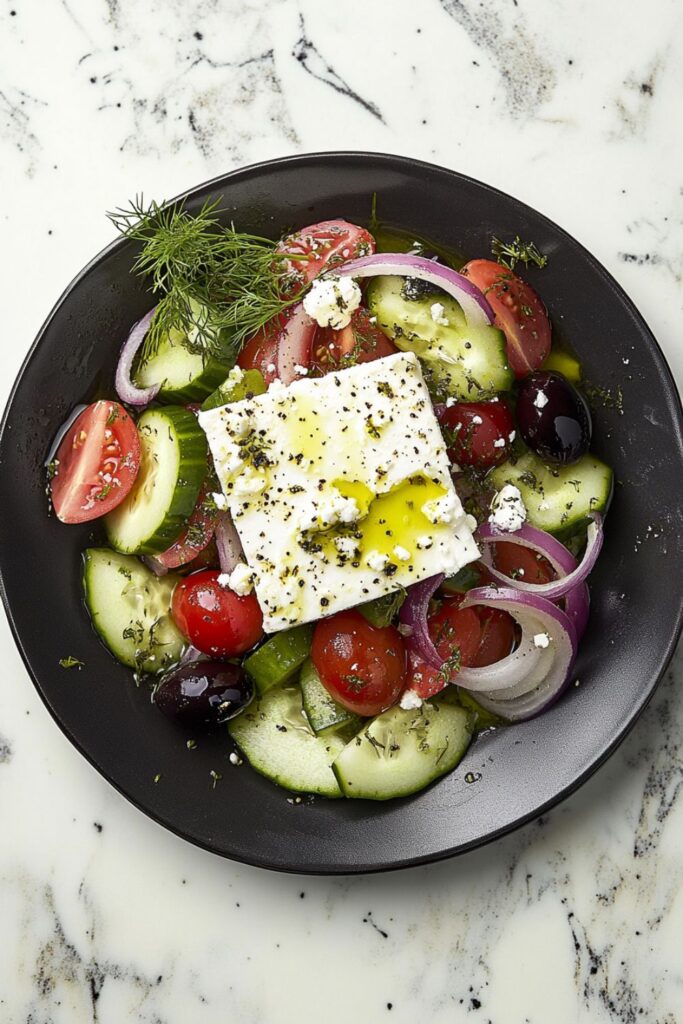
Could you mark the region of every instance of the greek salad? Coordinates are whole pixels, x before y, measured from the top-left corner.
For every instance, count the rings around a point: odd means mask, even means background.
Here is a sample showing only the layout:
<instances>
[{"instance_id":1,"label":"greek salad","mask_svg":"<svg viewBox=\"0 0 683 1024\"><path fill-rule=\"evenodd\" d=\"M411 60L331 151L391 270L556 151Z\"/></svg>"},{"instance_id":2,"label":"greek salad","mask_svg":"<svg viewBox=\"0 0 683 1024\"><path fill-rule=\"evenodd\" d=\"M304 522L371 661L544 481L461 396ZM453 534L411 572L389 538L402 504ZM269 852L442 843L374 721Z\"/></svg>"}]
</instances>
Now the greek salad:
<instances>
[{"instance_id":1,"label":"greek salad","mask_svg":"<svg viewBox=\"0 0 683 1024\"><path fill-rule=\"evenodd\" d=\"M48 487L55 514L66 525L102 520L102 543L83 552L83 592L92 624L111 654L150 687L151 699L197 745L203 730L227 729L226 756L296 793L381 800L413 794L456 767L477 732L539 715L566 690L589 613L587 578L599 554L613 471L591 452L591 415L581 389L581 365L568 349L555 343L548 312L521 268L545 266L546 257L530 242L493 240L492 257L464 260L401 233L334 220L298 229L277 242L240 232L222 221L215 203L191 213L181 205L135 205L109 216L136 247L135 271L148 281L156 303L133 328L122 347L110 393L76 409L52 446Z\"/></svg>"}]
</instances>

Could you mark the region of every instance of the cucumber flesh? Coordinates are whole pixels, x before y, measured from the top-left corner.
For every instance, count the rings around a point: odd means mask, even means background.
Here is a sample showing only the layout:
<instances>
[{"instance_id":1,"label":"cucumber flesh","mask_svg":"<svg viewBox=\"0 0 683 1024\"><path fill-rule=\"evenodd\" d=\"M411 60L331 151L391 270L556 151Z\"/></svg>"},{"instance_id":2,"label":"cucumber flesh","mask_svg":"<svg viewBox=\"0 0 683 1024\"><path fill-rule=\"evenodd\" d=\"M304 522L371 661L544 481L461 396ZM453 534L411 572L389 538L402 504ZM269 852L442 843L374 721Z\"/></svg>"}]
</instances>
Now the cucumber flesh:
<instances>
[{"instance_id":1,"label":"cucumber flesh","mask_svg":"<svg viewBox=\"0 0 683 1024\"><path fill-rule=\"evenodd\" d=\"M83 584L86 604L96 631L114 656L123 664L138 671L149 673L163 672L178 662L187 644L175 625L170 615L171 596L179 577L172 575L158 578L134 557L118 554L106 548L91 548L84 551Z\"/></svg>"},{"instance_id":2,"label":"cucumber flesh","mask_svg":"<svg viewBox=\"0 0 683 1024\"><path fill-rule=\"evenodd\" d=\"M580 530L586 525L592 512L606 513L614 487L612 469L589 452L576 462L566 467L548 466L533 453L527 450L514 463L510 461L503 463L492 471L488 478L498 491L506 484L512 484L518 488L527 510L528 522L558 537L566 538Z\"/></svg>"},{"instance_id":3,"label":"cucumber flesh","mask_svg":"<svg viewBox=\"0 0 683 1024\"><path fill-rule=\"evenodd\" d=\"M244 667L254 683L258 693L263 694L273 687L291 679L301 667L310 654L314 624L306 624L274 635L245 660Z\"/></svg>"},{"instance_id":4,"label":"cucumber flesh","mask_svg":"<svg viewBox=\"0 0 683 1024\"><path fill-rule=\"evenodd\" d=\"M359 717L335 701L324 686L310 658L304 664L301 670L299 682L301 687L303 707L313 732L317 735L326 735L330 732L337 732L342 726L349 727L354 726L356 732L360 727L362 723Z\"/></svg>"},{"instance_id":5,"label":"cucumber flesh","mask_svg":"<svg viewBox=\"0 0 683 1024\"><path fill-rule=\"evenodd\" d=\"M221 385L206 398L202 405L202 411L206 411L265 393L266 385L262 374L256 369L242 370L238 367L235 367Z\"/></svg>"},{"instance_id":6,"label":"cucumber flesh","mask_svg":"<svg viewBox=\"0 0 683 1024\"><path fill-rule=\"evenodd\" d=\"M138 432L141 444L141 462L139 472L132 489L124 501L105 517L104 521L109 541L115 550L123 553L154 554L166 550L177 538L195 507L200 489L207 472L207 450L206 439L193 414L184 408L169 406L145 411L138 422Z\"/></svg>"},{"instance_id":7,"label":"cucumber flesh","mask_svg":"<svg viewBox=\"0 0 683 1024\"><path fill-rule=\"evenodd\" d=\"M303 711L300 687L281 686L272 688L229 723L229 733L254 769L277 784L297 792L312 793L330 797L342 796L330 764L344 748L344 741L333 734L325 737L316 737Z\"/></svg>"},{"instance_id":8,"label":"cucumber flesh","mask_svg":"<svg viewBox=\"0 0 683 1024\"><path fill-rule=\"evenodd\" d=\"M367 301L372 314L377 317L377 325L402 351L413 351L420 358L427 381L436 389L461 400L476 401L510 389L514 382L514 375L508 364L505 338L502 332L491 326L468 328L462 309L454 299L439 291L415 298L405 298L405 279L393 276L373 278L368 288ZM443 314L435 319L431 309L436 302L443 306Z\"/></svg>"},{"instance_id":9,"label":"cucumber flesh","mask_svg":"<svg viewBox=\"0 0 683 1024\"><path fill-rule=\"evenodd\" d=\"M434 780L449 772L459 763L471 740L473 729L473 715L451 699L442 698L424 702L420 709L407 711L395 706L373 719L346 746L333 763L333 770L343 795L353 798L384 800L410 795L421 790Z\"/></svg>"}]
</instances>

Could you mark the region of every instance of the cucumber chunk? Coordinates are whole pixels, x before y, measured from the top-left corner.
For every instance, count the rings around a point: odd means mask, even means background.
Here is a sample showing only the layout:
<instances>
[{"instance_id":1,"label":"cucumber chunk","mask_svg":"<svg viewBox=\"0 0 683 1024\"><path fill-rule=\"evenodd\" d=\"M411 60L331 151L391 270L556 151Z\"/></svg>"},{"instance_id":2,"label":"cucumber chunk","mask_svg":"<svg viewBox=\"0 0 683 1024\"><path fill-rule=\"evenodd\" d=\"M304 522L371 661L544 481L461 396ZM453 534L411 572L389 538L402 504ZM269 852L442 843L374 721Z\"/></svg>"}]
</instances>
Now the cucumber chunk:
<instances>
[{"instance_id":1,"label":"cucumber chunk","mask_svg":"<svg viewBox=\"0 0 683 1024\"><path fill-rule=\"evenodd\" d=\"M192 342L196 340L197 329L193 328L189 338L190 348L187 344L187 337L179 330L173 330L162 340L155 353L143 363L138 364L133 376L135 385L143 387L161 383L158 400L181 403L201 400L211 393L226 377L234 364L234 356L228 333L224 331L219 334L219 347L226 352L225 358L220 358L198 351L192 351ZM194 304L195 314L202 308Z\"/></svg>"},{"instance_id":2,"label":"cucumber chunk","mask_svg":"<svg viewBox=\"0 0 683 1024\"><path fill-rule=\"evenodd\" d=\"M343 794L348 797L378 800L386 800L416 793L433 781L450 771L459 763L469 744L473 733L473 715L448 697L424 702L420 709L407 711L395 706L373 719L346 746L333 763L333 770Z\"/></svg>"},{"instance_id":3,"label":"cucumber chunk","mask_svg":"<svg viewBox=\"0 0 683 1024\"><path fill-rule=\"evenodd\" d=\"M228 724L229 733L253 768L272 781L293 791L318 794L329 797L341 797L340 789L330 765L344 747L344 741L333 734L325 737L316 737L304 714L300 687L273 687Z\"/></svg>"},{"instance_id":4,"label":"cucumber chunk","mask_svg":"<svg viewBox=\"0 0 683 1024\"><path fill-rule=\"evenodd\" d=\"M325 735L330 732L335 732L343 726L355 726L356 730L361 727L361 719L356 715L335 701L324 686L310 658L304 664L301 671L299 682L301 687L303 707L313 732L317 735Z\"/></svg>"},{"instance_id":5,"label":"cucumber chunk","mask_svg":"<svg viewBox=\"0 0 683 1024\"><path fill-rule=\"evenodd\" d=\"M184 408L169 406L145 411L138 422L138 432L141 444L141 464L134 486L124 501L107 515L104 520L109 542L115 550L123 553L154 554L166 550L179 536L187 519L195 507L200 489L207 472L207 448L206 439L193 414Z\"/></svg>"},{"instance_id":6,"label":"cucumber chunk","mask_svg":"<svg viewBox=\"0 0 683 1024\"><path fill-rule=\"evenodd\" d=\"M171 596L178 577L174 575L158 578L134 557L118 554L106 548L89 548L84 553L83 582L86 605L96 631L114 656L123 664L138 671L153 673L162 672L178 662L187 642L175 626L170 614Z\"/></svg>"},{"instance_id":7,"label":"cucumber chunk","mask_svg":"<svg viewBox=\"0 0 683 1024\"><path fill-rule=\"evenodd\" d=\"M582 368L578 359L568 352L560 349L552 349L546 358L541 368L543 370L553 370L561 373L571 382L575 384L580 382L582 378Z\"/></svg>"},{"instance_id":8,"label":"cucumber chunk","mask_svg":"<svg viewBox=\"0 0 683 1024\"><path fill-rule=\"evenodd\" d=\"M548 466L533 453L526 450L515 462L508 461L493 469L489 478L498 491L507 483L516 486L519 490L527 510L528 522L558 537L569 537L586 525L592 512L606 513L612 495L613 477L612 469L589 452L576 462L566 467Z\"/></svg>"},{"instance_id":9,"label":"cucumber chunk","mask_svg":"<svg viewBox=\"0 0 683 1024\"><path fill-rule=\"evenodd\" d=\"M377 325L402 351L413 351L421 359L427 381L436 388L460 400L476 401L509 389L514 381L514 375L508 364L505 337L496 327L468 328L461 308L455 300L439 291L415 298L405 298L405 279L394 276L373 278L368 288L367 299L370 310L377 319ZM436 302L443 306L443 312L435 319L431 310Z\"/></svg>"},{"instance_id":10,"label":"cucumber chunk","mask_svg":"<svg viewBox=\"0 0 683 1024\"><path fill-rule=\"evenodd\" d=\"M274 635L245 660L244 667L254 683L259 694L264 694L272 687L289 680L301 667L310 654L314 624L306 624Z\"/></svg>"},{"instance_id":11,"label":"cucumber chunk","mask_svg":"<svg viewBox=\"0 0 683 1024\"><path fill-rule=\"evenodd\" d=\"M206 398L202 405L202 412L248 398L265 393L266 385L262 374L258 370L252 369L242 371L235 367L221 385Z\"/></svg>"}]
</instances>

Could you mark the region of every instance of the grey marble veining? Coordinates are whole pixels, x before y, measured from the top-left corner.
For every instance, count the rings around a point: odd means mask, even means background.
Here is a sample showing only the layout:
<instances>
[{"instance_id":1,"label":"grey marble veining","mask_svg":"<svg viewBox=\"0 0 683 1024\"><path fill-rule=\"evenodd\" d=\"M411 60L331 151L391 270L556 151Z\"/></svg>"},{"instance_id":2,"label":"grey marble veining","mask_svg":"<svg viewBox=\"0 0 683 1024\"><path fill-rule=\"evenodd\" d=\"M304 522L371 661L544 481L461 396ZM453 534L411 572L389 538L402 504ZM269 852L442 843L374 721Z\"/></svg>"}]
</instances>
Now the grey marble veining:
<instances>
[{"instance_id":1,"label":"grey marble veining","mask_svg":"<svg viewBox=\"0 0 683 1024\"><path fill-rule=\"evenodd\" d=\"M683 162L679 104L683 89L683 13L675 0L654 0L649 5L533 0L382 0L326 5L314 0L6 0L0 12L0 223L3 301L0 395L2 402L41 321L68 280L112 234L103 213L137 193L163 198L240 164L297 151L349 148L405 153L451 166L514 193L558 221L594 251L636 300L682 382ZM351 1019L496 1024L674 1024L683 1019L683 801L683 666L679 655L642 719L614 757L570 800L511 837L452 862L385 876L330 880L277 876L221 861L180 841L141 816L96 775L57 730L30 685L3 618L0 625L0 1020L4 1024L186 1024L279 1024L320 1019L333 1024Z\"/></svg>"}]
</instances>

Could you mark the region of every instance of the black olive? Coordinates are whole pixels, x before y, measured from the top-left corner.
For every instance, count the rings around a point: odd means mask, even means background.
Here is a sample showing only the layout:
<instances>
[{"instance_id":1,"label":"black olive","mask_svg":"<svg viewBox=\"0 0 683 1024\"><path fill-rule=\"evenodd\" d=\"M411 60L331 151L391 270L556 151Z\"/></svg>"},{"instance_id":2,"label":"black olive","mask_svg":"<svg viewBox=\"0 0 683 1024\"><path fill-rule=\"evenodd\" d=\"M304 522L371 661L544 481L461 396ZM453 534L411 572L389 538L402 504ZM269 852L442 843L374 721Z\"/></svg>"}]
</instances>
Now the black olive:
<instances>
[{"instance_id":1,"label":"black olive","mask_svg":"<svg viewBox=\"0 0 683 1024\"><path fill-rule=\"evenodd\" d=\"M552 371L536 371L520 382L516 409L519 431L524 442L545 461L566 465L575 461L587 451L590 445L592 429L590 412L585 400L577 390L562 374Z\"/></svg>"},{"instance_id":2,"label":"black olive","mask_svg":"<svg viewBox=\"0 0 683 1024\"><path fill-rule=\"evenodd\" d=\"M222 724L234 716L250 703L254 695L253 686L241 666L208 660L191 662L167 675L159 685L154 695L154 701L163 713L187 726L206 726Z\"/></svg>"}]
</instances>

